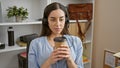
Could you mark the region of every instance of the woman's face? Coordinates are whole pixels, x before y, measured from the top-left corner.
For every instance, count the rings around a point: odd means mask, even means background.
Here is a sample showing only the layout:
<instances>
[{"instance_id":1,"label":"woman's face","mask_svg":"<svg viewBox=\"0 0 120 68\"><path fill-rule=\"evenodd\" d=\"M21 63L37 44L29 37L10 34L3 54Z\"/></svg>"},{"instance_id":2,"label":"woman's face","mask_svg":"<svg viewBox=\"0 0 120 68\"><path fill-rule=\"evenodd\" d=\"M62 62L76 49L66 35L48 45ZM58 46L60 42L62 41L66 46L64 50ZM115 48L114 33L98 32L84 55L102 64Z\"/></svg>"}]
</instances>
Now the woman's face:
<instances>
[{"instance_id":1,"label":"woman's face","mask_svg":"<svg viewBox=\"0 0 120 68\"><path fill-rule=\"evenodd\" d=\"M52 32L52 34L60 34L62 31L64 27L65 23L65 14L61 9L57 9L55 10L54 10L49 14L48 19L48 25Z\"/></svg>"}]
</instances>

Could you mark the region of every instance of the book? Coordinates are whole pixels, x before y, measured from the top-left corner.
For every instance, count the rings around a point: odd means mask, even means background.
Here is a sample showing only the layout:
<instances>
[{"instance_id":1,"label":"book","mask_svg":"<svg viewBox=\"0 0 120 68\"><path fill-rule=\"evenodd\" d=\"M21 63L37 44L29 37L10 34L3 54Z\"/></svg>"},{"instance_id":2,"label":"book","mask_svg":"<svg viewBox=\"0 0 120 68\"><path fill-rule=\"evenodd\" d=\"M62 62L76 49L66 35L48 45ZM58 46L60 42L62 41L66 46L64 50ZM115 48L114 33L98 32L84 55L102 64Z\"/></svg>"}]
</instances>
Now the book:
<instances>
[{"instance_id":1,"label":"book","mask_svg":"<svg viewBox=\"0 0 120 68\"><path fill-rule=\"evenodd\" d=\"M83 56L83 62L85 63L89 62L88 58L85 56Z\"/></svg>"},{"instance_id":2,"label":"book","mask_svg":"<svg viewBox=\"0 0 120 68\"><path fill-rule=\"evenodd\" d=\"M26 58L27 53L25 52L23 52L19 55L22 57Z\"/></svg>"},{"instance_id":3,"label":"book","mask_svg":"<svg viewBox=\"0 0 120 68\"><path fill-rule=\"evenodd\" d=\"M27 46L27 43L19 41L16 41L17 44L21 47Z\"/></svg>"}]
</instances>

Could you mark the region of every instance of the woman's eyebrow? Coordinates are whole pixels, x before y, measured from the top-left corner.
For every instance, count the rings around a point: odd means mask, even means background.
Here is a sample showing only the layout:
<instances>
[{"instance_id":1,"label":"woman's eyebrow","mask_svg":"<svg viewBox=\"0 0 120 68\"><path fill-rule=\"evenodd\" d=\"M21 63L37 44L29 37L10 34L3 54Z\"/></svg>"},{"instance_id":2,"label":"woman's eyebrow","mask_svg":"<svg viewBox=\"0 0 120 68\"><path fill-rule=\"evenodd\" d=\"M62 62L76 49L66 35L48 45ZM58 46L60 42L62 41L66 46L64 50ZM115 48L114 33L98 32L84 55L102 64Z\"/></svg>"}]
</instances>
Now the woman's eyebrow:
<instances>
[{"instance_id":1,"label":"woman's eyebrow","mask_svg":"<svg viewBox=\"0 0 120 68\"><path fill-rule=\"evenodd\" d=\"M49 17L52 18L56 18L54 17Z\"/></svg>"},{"instance_id":2,"label":"woman's eyebrow","mask_svg":"<svg viewBox=\"0 0 120 68\"><path fill-rule=\"evenodd\" d=\"M60 16L62 17L58 17L60 18L64 18L66 16ZM54 17L49 17L52 18L56 18Z\"/></svg>"},{"instance_id":3,"label":"woman's eyebrow","mask_svg":"<svg viewBox=\"0 0 120 68\"><path fill-rule=\"evenodd\" d=\"M66 16L62 16L59 18L64 18Z\"/></svg>"}]
</instances>

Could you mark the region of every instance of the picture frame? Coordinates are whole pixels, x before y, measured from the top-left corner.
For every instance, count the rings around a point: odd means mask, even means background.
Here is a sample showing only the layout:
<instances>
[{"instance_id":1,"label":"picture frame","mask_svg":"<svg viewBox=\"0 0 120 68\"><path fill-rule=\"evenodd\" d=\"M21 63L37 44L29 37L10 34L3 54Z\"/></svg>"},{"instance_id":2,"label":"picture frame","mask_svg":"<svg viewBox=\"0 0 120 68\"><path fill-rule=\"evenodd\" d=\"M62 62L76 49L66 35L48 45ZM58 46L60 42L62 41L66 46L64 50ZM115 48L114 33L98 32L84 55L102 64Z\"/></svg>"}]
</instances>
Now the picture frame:
<instances>
[{"instance_id":1,"label":"picture frame","mask_svg":"<svg viewBox=\"0 0 120 68\"><path fill-rule=\"evenodd\" d=\"M116 57L114 56L115 52L110 50L104 50L104 57L103 64L103 68L115 68L117 65L116 61Z\"/></svg>"}]
</instances>

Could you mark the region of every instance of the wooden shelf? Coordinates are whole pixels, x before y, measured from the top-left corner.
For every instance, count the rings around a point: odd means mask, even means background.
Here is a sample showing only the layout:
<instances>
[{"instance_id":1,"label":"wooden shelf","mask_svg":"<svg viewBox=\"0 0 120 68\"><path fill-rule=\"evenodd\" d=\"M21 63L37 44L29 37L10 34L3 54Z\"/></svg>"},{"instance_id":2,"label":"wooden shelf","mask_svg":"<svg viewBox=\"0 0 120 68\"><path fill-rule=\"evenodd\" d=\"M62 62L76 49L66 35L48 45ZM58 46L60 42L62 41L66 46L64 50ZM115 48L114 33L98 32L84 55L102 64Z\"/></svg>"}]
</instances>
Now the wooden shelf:
<instances>
[{"instance_id":1,"label":"wooden shelf","mask_svg":"<svg viewBox=\"0 0 120 68\"><path fill-rule=\"evenodd\" d=\"M85 44L91 43L91 40L86 40L86 41L82 43Z\"/></svg>"},{"instance_id":2,"label":"wooden shelf","mask_svg":"<svg viewBox=\"0 0 120 68\"><path fill-rule=\"evenodd\" d=\"M31 25L38 24L42 24L42 21L38 21L34 22L8 22L0 23L0 26L4 26L15 25Z\"/></svg>"},{"instance_id":3,"label":"wooden shelf","mask_svg":"<svg viewBox=\"0 0 120 68\"><path fill-rule=\"evenodd\" d=\"M88 20L78 20L78 22L88 22ZM76 20L70 20L71 23L76 22Z\"/></svg>"},{"instance_id":4,"label":"wooden shelf","mask_svg":"<svg viewBox=\"0 0 120 68\"><path fill-rule=\"evenodd\" d=\"M34 21L32 22L5 22L1 23L0 21L0 26L4 26L15 25L31 25L38 24L42 24L42 21ZM87 20L79 20L79 22L87 22ZM70 20L71 24L72 23L76 22L76 20Z\"/></svg>"},{"instance_id":5,"label":"wooden shelf","mask_svg":"<svg viewBox=\"0 0 120 68\"><path fill-rule=\"evenodd\" d=\"M5 48L6 49L0 49L0 53L12 51L19 50L26 49L26 47L21 47L16 44L14 46L10 46L6 45Z\"/></svg>"},{"instance_id":6,"label":"wooden shelf","mask_svg":"<svg viewBox=\"0 0 120 68\"><path fill-rule=\"evenodd\" d=\"M87 62L83 62L84 65L90 63L89 61Z\"/></svg>"},{"instance_id":7,"label":"wooden shelf","mask_svg":"<svg viewBox=\"0 0 120 68\"><path fill-rule=\"evenodd\" d=\"M0 49L0 53L7 52L11 51L18 50L26 49L26 47L21 47L16 44L14 45L16 46L10 46L6 45L5 49ZM87 42L83 42L83 44L91 43L91 41L85 41Z\"/></svg>"}]
</instances>

